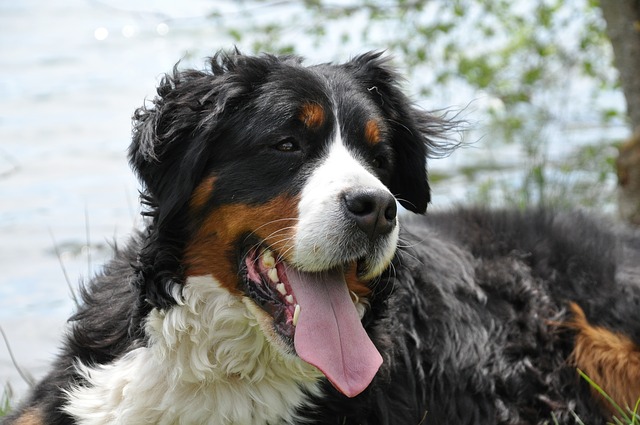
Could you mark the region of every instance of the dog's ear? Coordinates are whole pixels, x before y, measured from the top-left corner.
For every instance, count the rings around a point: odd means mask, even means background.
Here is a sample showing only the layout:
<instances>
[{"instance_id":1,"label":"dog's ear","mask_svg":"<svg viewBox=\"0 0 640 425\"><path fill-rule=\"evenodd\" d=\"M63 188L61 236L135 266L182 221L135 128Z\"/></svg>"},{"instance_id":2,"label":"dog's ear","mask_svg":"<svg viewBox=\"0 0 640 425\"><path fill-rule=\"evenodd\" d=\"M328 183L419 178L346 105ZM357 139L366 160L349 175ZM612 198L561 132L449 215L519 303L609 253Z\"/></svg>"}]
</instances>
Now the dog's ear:
<instances>
[{"instance_id":1,"label":"dog's ear","mask_svg":"<svg viewBox=\"0 0 640 425\"><path fill-rule=\"evenodd\" d=\"M143 213L151 218L137 264L138 276L135 283L140 289L141 303L159 307L167 307L175 301L177 287L184 279L181 260L190 225L187 221L189 200L197 184L204 178L216 145L225 124L225 117L241 105L243 101L266 76L274 58L262 58L248 57L236 52L231 54L219 53L211 59L209 70L178 70L176 66L171 74L165 75L158 87L155 99L149 104L138 109L133 116L133 136L129 151L129 162L143 184L142 201L149 209Z\"/></svg>"},{"instance_id":2,"label":"dog's ear","mask_svg":"<svg viewBox=\"0 0 640 425\"><path fill-rule=\"evenodd\" d=\"M183 196L190 196L191 190L201 177L207 162L203 152L215 137L225 112L231 109L267 75L271 58L257 58L244 56L237 52L230 54L220 52L210 59L210 70L178 70L177 65L171 74L166 74L157 88L157 95L150 106L143 106L136 111L133 118L133 136L129 151L130 163L148 192L157 202L167 206L167 199Z\"/></svg>"},{"instance_id":3,"label":"dog's ear","mask_svg":"<svg viewBox=\"0 0 640 425\"><path fill-rule=\"evenodd\" d=\"M395 155L395 167L388 187L404 208L416 213L424 213L430 201L430 189L427 176L426 161L427 157L440 155L445 146L439 142L450 125L444 120L419 109L404 95L399 86L401 79L389 63L389 59L383 57L381 52L370 52L357 57L346 65L352 69L359 83L366 88L372 100L378 105L384 116L389 129L391 142Z\"/></svg>"}]
</instances>

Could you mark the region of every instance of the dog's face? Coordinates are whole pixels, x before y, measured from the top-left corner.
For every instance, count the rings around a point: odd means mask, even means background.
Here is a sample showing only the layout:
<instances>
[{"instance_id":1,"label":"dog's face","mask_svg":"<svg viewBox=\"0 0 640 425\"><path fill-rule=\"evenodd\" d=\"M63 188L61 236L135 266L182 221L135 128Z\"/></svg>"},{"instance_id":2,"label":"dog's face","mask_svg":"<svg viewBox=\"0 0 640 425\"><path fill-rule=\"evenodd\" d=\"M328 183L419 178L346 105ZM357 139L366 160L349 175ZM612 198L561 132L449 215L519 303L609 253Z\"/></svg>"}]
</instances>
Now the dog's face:
<instances>
[{"instance_id":1,"label":"dog's face","mask_svg":"<svg viewBox=\"0 0 640 425\"><path fill-rule=\"evenodd\" d=\"M154 306L167 307L176 288L190 276L210 275L219 285L242 300L272 344L318 367L338 389L351 397L366 388L382 360L360 323L371 291L371 282L388 267L396 248L399 231L396 200L410 211L424 213L430 197L424 162L438 121L412 107L396 86L396 77L377 53L361 56L346 64L304 67L294 58L250 57L239 55L214 57L211 71L176 71L162 82L153 107L137 111L130 159L145 186L153 217L146 248L140 259L146 297Z\"/></svg>"}]
</instances>

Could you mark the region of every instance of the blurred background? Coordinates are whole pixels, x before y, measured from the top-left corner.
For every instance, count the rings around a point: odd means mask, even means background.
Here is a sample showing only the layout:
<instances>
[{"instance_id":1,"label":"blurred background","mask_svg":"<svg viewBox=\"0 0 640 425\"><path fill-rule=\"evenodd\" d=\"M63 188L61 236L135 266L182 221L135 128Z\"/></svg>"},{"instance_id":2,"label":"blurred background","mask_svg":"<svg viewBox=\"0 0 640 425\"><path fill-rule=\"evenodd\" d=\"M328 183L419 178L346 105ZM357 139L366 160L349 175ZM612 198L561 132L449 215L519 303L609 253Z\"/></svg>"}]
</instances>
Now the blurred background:
<instances>
[{"instance_id":1,"label":"blurred background","mask_svg":"<svg viewBox=\"0 0 640 425\"><path fill-rule=\"evenodd\" d=\"M295 53L304 56L307 64L344 60L369 50L385 50L406 79L404 87L418 105L466 122L453 137L465 144L449 157L430 161L434 210L470 203L518 207L539 204L583 208L618 219L616 160L620 144L630 137L635 120L628 117L623 88L627 88L619 59L616 63L611 43L619 24L611 9L635 0L513 0L309 0L305 1L123 0L25 0L0 2L0 304L0 324L6 344L0 341L0 393L14 401L27 390L29 377L41 377L51 361L67 318L74 310L73 294L79 282L89 278L110 256L114 245L123 242L133 227L140 225L137 182L127 166L126 152L130 137L132 111L154 96L159 78L174 66L203 68L205 59L220 49L238 48L245 53Z\"/></svg>"}]
</instances>

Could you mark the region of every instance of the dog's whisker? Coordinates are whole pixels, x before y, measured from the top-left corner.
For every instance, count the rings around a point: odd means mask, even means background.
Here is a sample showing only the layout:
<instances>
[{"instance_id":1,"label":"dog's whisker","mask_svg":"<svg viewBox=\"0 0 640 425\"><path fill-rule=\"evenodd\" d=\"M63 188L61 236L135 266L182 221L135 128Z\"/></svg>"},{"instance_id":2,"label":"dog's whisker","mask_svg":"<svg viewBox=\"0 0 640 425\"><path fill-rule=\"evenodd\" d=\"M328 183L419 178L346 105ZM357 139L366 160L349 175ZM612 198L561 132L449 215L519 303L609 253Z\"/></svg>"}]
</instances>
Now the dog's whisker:
<instances>
[{"instance_id":1,"label":"dog's whisker","mask_svg":"<svg viewBox=\"0 0 640 425\"><path fill-rule=\"evenodd\" d=\"M301 219L298 217L286 217L284 218L274 219L267 222L253 229L253 233L254 232L258 231L267 226L272 225L279 222L286 221L298 221Z\"/></svg>"},{"instance_id":2,"label":"dog's whisker","mask_svg":"<svg viewBox=\"0 0 640 425\"><path fill-rule=\"evenodd\" d=\"M284 218L282 219L275 219L261 225L251 231L245 238L245 240L253 236L258 232L265 227L273 225L279 222L286 221L295 221L300 219L298 218ZM276 230L285 229L293 229L297 226L286 226L278 229Z\"/></svg>"},{"instance_id":3,"label":"dog's whisker","mask_svg":"<svg viewBox=\"0 0 640 425\"><path fill-rule=\"evenodd\" d=\"M280 228L267 235L264 239L257 242L250 247L248 251L250 252L259 248L263 245L264 242L267 242L269 246L274 246L282 242L287 240L286 238L279 241L270 241L270 239L279 234L283 232L295 229L294 225L288 227ZM259 257L258 256L253 260L256 265Z\"/></svg>"},{"instance_id":4,"label":"dog's whisker","mask_svg":"<svg viewBox=\"0 0 640 425\"><path fill-rule=\"evenodd\" d=\"M424 242L429 238L426 236L416 241L413 243L405 243L405 239L399 236L398 245L396 245L400 248L412 248L417 246L421 246L425 243Z\"/></svg>"}]
</instances>

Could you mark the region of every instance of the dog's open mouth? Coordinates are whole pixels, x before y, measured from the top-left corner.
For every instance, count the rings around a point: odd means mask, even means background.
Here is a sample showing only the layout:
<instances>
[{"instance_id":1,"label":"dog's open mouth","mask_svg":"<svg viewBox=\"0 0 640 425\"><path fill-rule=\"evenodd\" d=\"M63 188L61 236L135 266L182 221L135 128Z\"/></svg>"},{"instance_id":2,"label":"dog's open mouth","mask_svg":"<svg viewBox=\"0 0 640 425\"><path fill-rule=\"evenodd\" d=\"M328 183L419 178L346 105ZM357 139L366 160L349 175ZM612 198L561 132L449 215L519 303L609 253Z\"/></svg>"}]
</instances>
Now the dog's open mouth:
<instances>
[{"instance_id":1,"label":"dog's open mouth","mask_svg":"<svg viewBox=\"0 0 640 425\"><path fill-rule=\"evenodd\" d=\"M274 319L274 327L281 337L294 347L298 356L319 369L339 391L350 397L357 395L368 386L382 363L382 358L364 329L346 283L343 270L339 268L313 273L297 270L283 261L271 249L251 249L245 259L247 277L246 294Z\"/></svg>"}]
</instances>

